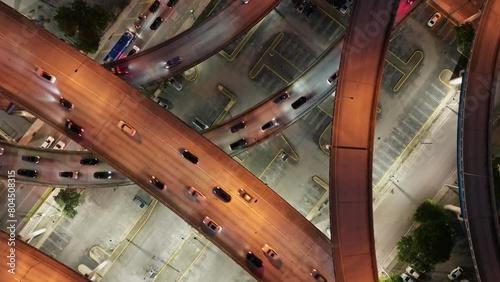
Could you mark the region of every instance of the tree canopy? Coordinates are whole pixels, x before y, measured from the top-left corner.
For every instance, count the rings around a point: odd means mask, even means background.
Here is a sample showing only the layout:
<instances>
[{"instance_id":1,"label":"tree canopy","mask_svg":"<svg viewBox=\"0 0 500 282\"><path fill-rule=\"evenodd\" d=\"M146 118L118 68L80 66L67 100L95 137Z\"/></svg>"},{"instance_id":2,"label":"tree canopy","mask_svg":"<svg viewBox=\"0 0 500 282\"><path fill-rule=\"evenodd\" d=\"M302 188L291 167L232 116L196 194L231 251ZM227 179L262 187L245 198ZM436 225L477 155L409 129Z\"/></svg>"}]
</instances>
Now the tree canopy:
<instances>
[{"instance_id":1,"label":"tree canopy","mask_svg":"<svg viewBox=\"0 0 500 282\"><path fill-rule=\"evenodd\" d=\"M92 53L97 51L101 37L111 18L111 15L99 5L91 5L83 0L76 0L67 6L63 6L58 9L54 18L62 32L69 37L73 37L77 42L75 47L87 53Z\"/></svg>"},{"instance_id":2,"label":"tree canopy","mask_svg":"<svg viewBox=\"0 0 500 282\"><path fill-rule=\"evenodd\" d=\"M434 265L438 263L448 261L453 247L453 241L447 221L448 217L446 211L440 206L432 200L425 200L418 208L414 215L414 219L421 223L409 236L403 236L397 244L397 257L399 261L407 263L412 266L418 271L428 271L432 270Z\"/></svg>"},{"instance_id":3,"label":"tree canopy","mask_svg":"<svg viewBox=\"0 0 500 282\"><path fill-rule=\"evenodd\" d=\"M55 202L62 208L63 215L64 215L70 218L74 218L77 214L76 208L79 204L80 193L76 190L72 189L61 189L58 194L54 197Z\"/></svg>"},{"instance_id":4,"label":"tree canopy","mask_svg":"<svg viewBox=\"0 0 500 282\"><path fill-rule=\"evenodd\" d=\"M427 199L418 207L414 215L414 220L421 223L424 223L432 221L444 221L448 219L448 215L445 209L439 205L434 201L430 199Z\"/></svg>"},{"instance_id":5,"label":"tree canopy","mask_svg":"<svg viewBox=\"0 0 500 282\"><path fill-rule=\"evenodd\" d=\"M475 31L471 23L469 22L464 24L460 25L455 28L457 33L457 46L460 52L461 51L464 55L468 56L472 47L473 39L474 39Z\"/></svg>"}]
</instances>

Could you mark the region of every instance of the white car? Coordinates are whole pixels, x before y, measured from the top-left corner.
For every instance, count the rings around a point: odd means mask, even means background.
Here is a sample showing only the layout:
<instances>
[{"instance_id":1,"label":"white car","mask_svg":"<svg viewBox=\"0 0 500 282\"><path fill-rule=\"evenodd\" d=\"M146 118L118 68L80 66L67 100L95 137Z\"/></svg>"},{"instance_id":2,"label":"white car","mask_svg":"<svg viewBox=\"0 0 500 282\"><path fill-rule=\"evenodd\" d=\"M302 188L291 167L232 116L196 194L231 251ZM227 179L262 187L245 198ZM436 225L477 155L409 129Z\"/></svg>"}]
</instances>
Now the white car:
<instances>
[{"instance_id":1,"label":"white car","mask_svg":"<svg viewBox=\"0 0 500 282\"><path fill-rule=\"evenodd\" d=\"M193 187L189 187L187 190L187 193L196 201L200 202L205 201L206 197L203 194Z\"/></svg>"},{"instance_id":2,"label":"white car","mask_svg":"<svg viewBox=\"0 0 500 282\"><path fill-rule=\"evenodd\" d=\"M280 258L276 251L267 244L265 244L262 248L262 250L266 256L267 257L270 259L277 261L280 259Z\"/></svg>"},{"instance_id":3,"label":"white car","mask_svg":"<svg viewBox=\"0 0 500 282\"><path fill-rule=\"evenodd\" d=\"M125 121L121 121L118 123L118 127L123 131L128 134L128 135L133 136L136 134L136 130L129 125L124 122Z\"/></svg>"},{"instance_id":4,"label":"white car","mask_svg":"<svg viewBox=\"0 0 500 282\"><path fill-rule=\"evenodd\" d=\"M403 282L415 282L415 280L411 277L405 273L401 274L400 277L401 277Z\"/></svg>"},{"instance_id":5,"label":"white car","mask_svg":"<svg viewBox=\"0 0 500 282\"><path fill-rule=\"evenodd\" d=\"M4 153L4 148L2 147L0 147L0 155L3 155Z\"/></svg>"},{"instance_id":6,"label":"white car","mask_svg":"<svg viewBox=\"0 0 500 282\"><path fill-rule=\"evenodd\" d=\"M344 5L339 9L340 13L345 14L347 13L348 9L352 6L353 2L353 0L347 0Z\"/></svg>"},{"instance_id":7,"label":"white car","mask_svg":"<svg viewBox=\"0 0 500 282\"><path fill-rule=\"evenodd\" d=\"M414 269L410 266L409 265L406 269L406 273L410 275L416 279L418 279L420 275L420 273L419 273Z\"/></svg>"},{"instance_id":8,"label":"white car","mask_svg":"<svg viewBox=\"0 0 500 282\"><path fill-rule=\"evenodd\" d=\"M50 136L49 135L40 147L43 148L49 148L53 143L55 141L54 137Z\"/></svg>"},{"instance_id":9,"label":"white car","mask_svg":"<svg viewBox=\"0 0 500 282\"><path fill-rule=\"evenodd\" d=\"M37 67L35 71L36 73L39 77L44 79L51 83L55 83L56 79L56 77L52 75L43 69L39 67Z\"/></svg>"},{"instance_id":10,"label":"white car","mask_svg":"<svg viewBox=\"0 0 500 282\"><path fill-rule=\"evenodd\" d=\"M457 278L463 273L463 269L461 267L457 267L451 271L448 275L448 278L451 280L453 280Z\"/></svg>"},{"instance_id":11,"label":"white car","mask_svg":"<svg viewBox=\"0 0 500 282\"><path fill-rule=\"evenodd\" d=\"M435 24L442 16L439 12L436 12L427 23L429 27L433 27Z\"/></svg>"},{"instance_id":12,"label":"white car","mask_svg":"<svg viewBox=\"0 0 500 282\"><path fill-rule=\"evenodd\" d=\"M53 149L56 150L62 150L64 149L66 144L62 141L58 141L54 147Z\"/></svg>"},{"instance_id":13,"label":"white car","mask_svg":"<svg viewBox=\"0 0 500 282\"><path fill-rule=\"evenodd\" d=\"M250 0L242 0L240 1L244 4L248 4Z\"/></svg>"},{"instance_id":14,"label":"white car","mask_svg":"<svg viewBox=\"0 0 500 282\"><path fill-rule=\"evenodd\" d=\"M203 221L204 226L205 225L216 233L220 233L222 231L222 227L219 225L217 223L207 216L206 216Z\"/></svg>"}]
</instances>

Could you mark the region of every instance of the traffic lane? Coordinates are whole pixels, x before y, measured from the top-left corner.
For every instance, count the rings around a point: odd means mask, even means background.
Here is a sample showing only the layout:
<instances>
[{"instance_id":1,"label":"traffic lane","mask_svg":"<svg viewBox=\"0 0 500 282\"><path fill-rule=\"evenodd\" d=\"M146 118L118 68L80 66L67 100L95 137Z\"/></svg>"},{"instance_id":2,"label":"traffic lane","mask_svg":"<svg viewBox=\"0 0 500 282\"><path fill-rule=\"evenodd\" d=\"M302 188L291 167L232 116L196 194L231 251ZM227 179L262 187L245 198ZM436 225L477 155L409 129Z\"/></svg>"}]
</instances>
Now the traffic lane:
<instances>
[{"instance_id":1,"label":"traffic lane","mask_svg":"<svg viewBox=\"0 0 500 282\"><path fill-rule=\"evenodd\" d=\"M176 184L181 187L185 187L193 185L189 182L185 182L185 179L193 178L196 179L201 179L203 183L214 183L213 186L204 188L210 190L216 184L221 182L221 178L219 177L221 174L218 170L216 173L216 176L211 178L205 173L210 173L205 170L208 167L215 167L217 163L209 163L210 157L208 156L204 157L199 153L197 153L193 150L198 156L200 159L200 164L196 166L190 163L179 155L177 147L174 146L169 149L175 153L173 157L174 161L170 164L182 164L187 165L182 171L186 168L200 168L198 169L192 170L191 174L184 176L174 169L174 173L170 173L169 168L163 170L164 175L172 175L175 179L171 179L167 176L169 179L163 181L169 182L171 186L176 179L181 182ZM244 187L249 190L249 187L245 187L240 181L240 183L223 185L217 184L222 187L231 194L233 198L240 198L236 195L236 191L240 187ZM145 122L137 122L137 124L145 124L149 125L154 124L154 120L148 119L148 115L145 114ZM166 132L174 133L170 130L168 130L170 125L166 124L163 126L154 126L157 127L164 128ZM158 110L162 113L169 114L159 107L155 105ZM181 192L180 197L185 199L183 188ZM275 210L271 208L270 214L275 214ZM289 229L290 225L294 226L288 221L288 226L284 225ZM151 166L157 167L157 164L150 163ZM162 124L164 119L157 118ZM195 132L191 129L186 127L189 132ZM293 235L297 236L301 236L300 232ZM111 126L110 130L114 129L114 126ZM295 249L301 249L298 245ZM168 147L163 147L164 150L168 149ZM148 157L149 161L154 158ZM203 186L199 186L198 188L203 189ZM209 193L204 193L208 197ZM141 114L146 111L140 111ZM306 238L302 238L303 240L307 240ZM306 243L306 247L310 247ZM227 174L229 172L223 173L223 174ZM300 243L305 242L301 240ZM172 159L167 157L166 159ZM176 158L180 161L175 160ZM159 138L160 140L163 138Z\"/></svg>"},{"instance_id":2,"label":"traffic lane","mask_svg":"<svg viewBox=\"0 0 500 282\"><path fill-rule=\"evenodd\" d=\"M262 142L267 138L272 136L278 131L282 130L301 117L331 94L336 87L336 83L330 85L326 80L337 71L340 63L340 55L342 48L342 41L340 41L327 52L318 63L311 68L299 79L295 81L287 88L282 90L276 95L271 97L266 101L259 104L215 128L203 133L203 135L209 139L229 154L236 154L244 150L237 150L233 151L229 148L229 144L245 137L247 142L246 148ZM246 127L235 134L230 133L230 127L243 120L246 121ZM261 130L262 125L274 118L279 122L279 125L265 131ZM297 109L293 109L291 105L302 96L307 97L306 103ZM286 91L290 93L290 97L282 101L278 104L274 104L274 99Z\"/></svg>"},{"instance_id":3,"label":"traffic lane","mask_svg":"<svg viewBox=\"0 0 500 282\"><path fill-rule=\"evenodd\" d=\"M184 63L179 67L174 68L179 71L186 69L215 53L220 49L236 35L251 27L255 20L261 18L273 7L277 5L280 1L272 0L266 3L251 1L245 5L239 1L235 1L220 13L214 17L207 19L204 23L186 31L158 46L152 48L135 57L129 64L127 59L117 64L110 64L105 66L108 67L118 65L122 67L129 65L131 70L131 76L125 79L134 85L138 85L170 75L167 71L156 69L159 60L180 56L184 56ZM155 68L155 70L147 73L143 73L144 70ZM140 74L136 73L133 69L140 69Z\"/></svg>"}]
</instances>

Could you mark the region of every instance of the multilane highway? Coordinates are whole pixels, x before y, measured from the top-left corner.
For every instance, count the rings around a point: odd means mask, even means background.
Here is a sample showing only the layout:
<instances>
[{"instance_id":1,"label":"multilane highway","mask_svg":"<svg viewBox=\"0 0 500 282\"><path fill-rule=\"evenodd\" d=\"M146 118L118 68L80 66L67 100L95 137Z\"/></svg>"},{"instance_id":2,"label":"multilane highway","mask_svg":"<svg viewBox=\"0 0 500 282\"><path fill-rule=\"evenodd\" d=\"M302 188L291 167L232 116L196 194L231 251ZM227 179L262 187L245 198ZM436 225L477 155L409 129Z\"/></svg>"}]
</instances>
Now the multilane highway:
<instances>
[{"instance_id":1,"label":"multilane highway","mask_svg":"<svg viewBox=\"0 0 500 282\"><path fill-rule=\"evenodd\" d=\"M123 70L128 69L129 74L121 76L121 78L133 85L141 85L151 81L158 81L179 73L193 66L215 54L257 23L272 10L275 6L279 4L280 0L254 0L244 4L240 0L235 1L219 13L206 19L202 24L195 26L176 36L158 45L143 51L131 57L116 61L112 63L105 64L104 67L109 69L118 67ZM165 69L165 62L177 56L182 56L183 63L169 69Z\"/></svg>"},{"instance_id":2,"label":"multilane highway","mask_svg":"<svg viewBox=\"0 0 500 282\"><path fill-rule=\"evenodd\" d=\"M0 20L0 54L0 90L7 96L59 130L65 131L65 120L69 118L86 129L83 137L72 136L76 141L116 168L175 212L194 227L207 234L208 238L238 263L249 270L244 258L248 251L252 251L264 261L263 281L294 280L302 281L310 278L309 272L314 267L329 280L333 281L333 265L328 238L264 184L225 153L174 116L89 59L7 7L2 4ZM270 245L281 255L281 267L277 268L270 264L259 249L266 243ZM208 234L201 221L207 214L224 228L220 234ZM56 84L51 84L38 77L34 72L35 66L41 66L57 77ZM223 203L212 195L213 186L223 187L233 198L230 203ZM186 189L192 185L208 198L202 203L193 202L186 194ZM75 109L70 113L61 109L56 100L61 94L75 104ZM130 137L120 130L117 125L120 120L124 120L138 131L135 137ZM185 147L201 160L196 166L182 157L180 153ZM168 188L162 191L148 183L152 175L165 182ZM259 201L248 203L236 194L241 187Z\"/></svg>"}]
</instances>

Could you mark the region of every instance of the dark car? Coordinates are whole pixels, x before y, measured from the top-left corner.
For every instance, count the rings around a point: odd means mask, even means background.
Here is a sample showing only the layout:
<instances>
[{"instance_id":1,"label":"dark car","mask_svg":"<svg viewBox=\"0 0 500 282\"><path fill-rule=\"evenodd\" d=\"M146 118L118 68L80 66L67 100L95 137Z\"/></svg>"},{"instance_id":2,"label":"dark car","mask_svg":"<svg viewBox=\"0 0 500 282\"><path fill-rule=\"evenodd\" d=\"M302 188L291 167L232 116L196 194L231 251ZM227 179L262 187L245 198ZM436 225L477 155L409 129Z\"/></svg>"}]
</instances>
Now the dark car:
<instances>
[{"instance_id":1,"label":"dark car","mask_svg":"<svg viewBox=\"0 0 500 282\"><path fill-rule=\"evenodd\" d=\"M34 178L38 177L37 176L37 172L36 170L24 169L18 169L17 172L18 175Z\"/></svg>"},{"instance_id":2,"label":"dark car","mask_svg":"<svg viewBox=\"0 0 500 282\"><path fill-rule=\"evenodd\" d=\"M139 28L143 25L142 24L147 17L147 15L143 14L141 14L141 16L140 14L134 23L134 27L137 29L141 29Z\"/></svg>"},{"instance_id":3,"label":"dark car","mask_svg":"<svg viewBox=\"0 0 500 282\"><path fill-rule=\"evenodd\" d=\"M245 138L243 138L239 140L230 144L230 149L234 151L235 150L243 148L246 144L247 146L247 142Z\"/></svg>"},{"instance_id":4,"label":"dark car","mask_svg":"<svg viewBox=\"0 0 500 282\"><path fill-rule=\"evenodd\" d=\"M193 154L187 150L184 150L182 154L184 158L185 158L194 164L198 164L198 157L197 157Z\"/></svg>"},{"instance_id":5,"label":"dark car","mask_svg":"<svg viewBox=\"0 0 500 282\"><path fill-rule=\"evenodd\" d=\"M274 99L274 103L277 104L278 104L284 100L290 97L290 95L291 95L289 91L285 91L285 92L281 94L281 95Z\"/></svg>"},{"instance_id":6,"label":"dark car","mask_svg":"<svg viewBox=\"0 0 500 282\"><path fill-rule=\"evenodd\" d=\"M71 178L78 179L79 173L78 171L63 171L59 173L59 176L62 177L67 178Z\"/></svg>"},{"instance_id":7,"label":"dark car","mask_svg":"<svg viewBox=\"0 0 500 282\"><path fill-rule=\"evenodd\" d=\"M327 79L327 83L331 85L332 84L336 81L339 75L339 71L336 72L331 76Z\"/></svg>"},{"instance_id":8,"label":"dark car","mask_svg":"<svg viewBox=\"0 0 500 282\"><path fill-rule=\"evenodd\" d=\"M245 121L241 121L241 122L237 124L232 126L230 129L231 133L234 133L244 128L246 128L246 126Z\"/></svg>"},{"instance_id":9,"label":"dark car","mask_svg":"<svg viewBox=\"0 0 500 282\"><path fill-rule=\"evenodd\" d=\"M66 123L66 127L67 129L81 137L83 135L84 131L84 129L80 126L76 124L69 119L67 119Z\"/></svg>"},{"instance_id":10,"label":"dark car","mask_svg":"<svg viewBox=\"0 0 500 282\"><path fill-rule=\"evenodd\" d=\"M323 282L327 282L327 281L316 269L312 269L312 272L311 270L310 275L316 280L314 281Z\"/></svg>"},{"instance_id":11,"label":"dark car","mask_svg":"<svg viewBox=\"0 0 500 282\"><path fill-rule=\"evenodd\" d=\"M166 184L161 181L154 176L151 176L150 183L152 184L159 189L162 190L167 188Z\"/></svg>"},{"instance_id":12,"label":"dark car","mask_svg":"<svg viewBox=\"0 0 500 282\"><path fill-rule=\"evenodd\" d=\"M262 131L268 130L270 128L275 126L279 124L279 123L276 119L272 119L272 120L264 124L261 128Z\"/></svg>"},{"instance_id":13,"label":"dark car","mask_svg":"<svg viewBox=\"0 0 500 282\"><path fill-rule=\"evenodd\" d=\"M304 96L301 97L292 103L292 105L291 105L293 109L296 109L303 105L307 100L308 99Z\"/></svg>"},{"instance_id":14,"label":"dark car","mask_svg":"<svg viewBox=\"0 0 500 282\"><path fill-rule=\"evenodd\" d=\"M159 8L161 4L160 1L156 0L156 2L155 0L151 6L150 5L149 12L151 13L155 13Z\"/></svg>"},{"instance_id":15,"label":"dark car","mask_svg":"<svg viewBox=\"0 0 500 282\"><path fill-rule=\"evenodd\" d=\"M213 188L213 194L222 201L227 203L231 201L231 196L225 191L221 188L217 186Z\"/></svg>"},{"instance_id":16,"label":"dark car","mask_svg":"<svg viewBox=\"0 0 500 282\"><path fill-rule=\"evenodd\" d=\"M39 163L40 159L40 157L38 156L22 156L22 160L24 161L36 163Z\"/></svg>"},{"instance_id":17,"label":"dark car","mask_svg":"<svg viewBox=\"0 0 500 282\"><path fill-rule=\"evenodd\" d=\"M165 68L169 69L170 68L180 64L183 60L181 56L177 56L173 58L167 61L166 60L165 67Z\"/></svg>"},{"instance_id":18,"label":"dark car","mask_svg":"<svg viewBox=\"0 0 500 282\"><path fill-rule=\"evenodd\" d=\"M111 179L114 174L112 171L99 171L101 172L96 172L93 174L94 178L99 179Z\"/></svg>"},{"instance_id":19,"label":"dark car","mask_svg":"<svg viewBox=\"0 0 500 282\"><path fill-rule=\"evenodd\" d=\"M168 7L172 8L178 1L179 0L169 0L169 2L167 4Z\"/></svg>"},{"instance_id":20,"label":"dark car","mask_svg":"<svg viewBox=\"0 0 500 282\"><path fill-rule=\"evenodd\" d=\"M246 261L256 267L259 268L263 266L262 260L261 260L255 255L251 252L248 252L246 256Z\"/></svg>"},{"instance_id":21,"label":"dark car","mask_svg":"<svg viewBox=\"0 0 500 282\"><path fill-rule=\"evenodd\" d=\"M80 160L80 164L83 165L97 165L99 162L98 158L83 158Z\"/></svg>"},{"instance_id":22,"label":"dark car","mask_svg":"<svg viewBox=\"0 0 500 282\"><path fill-rule=\"evenodd\" d=\"M70 102L62 97L61 97L59 101L60 105L70 111L72 111L74 107L74 105Z\"/></svg>"},{"instance_id":23,"label":"dark car","mask_svg":"<svg viewBox=\"0 0 500 282\"><path fill-rule=\"evenodd\" d=\"M154 31L158 28L163 21L164 20L160 17L157 17L150 26L150 29Z\"/></svg>"}]
</instances>

